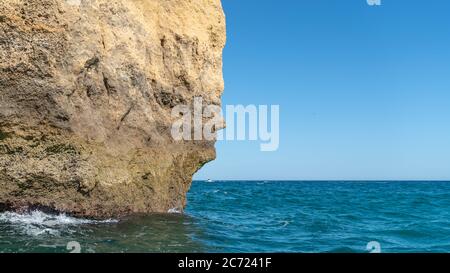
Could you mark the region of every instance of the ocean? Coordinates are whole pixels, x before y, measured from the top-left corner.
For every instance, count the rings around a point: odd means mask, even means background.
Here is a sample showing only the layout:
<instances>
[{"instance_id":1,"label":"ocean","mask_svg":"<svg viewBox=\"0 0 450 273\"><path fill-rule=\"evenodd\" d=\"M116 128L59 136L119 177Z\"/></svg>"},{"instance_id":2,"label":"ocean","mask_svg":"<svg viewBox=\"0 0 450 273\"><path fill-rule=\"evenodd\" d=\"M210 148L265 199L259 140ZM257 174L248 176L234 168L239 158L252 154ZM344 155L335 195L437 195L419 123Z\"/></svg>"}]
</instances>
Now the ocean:
<instances>
[{"instance_id":1,"label":"ocean","mask_svg":"<svg viewBox=\"0 0 450 273\"><path fill-rule=\"evenodd\" d=\"M391 253L408 252L450 252L450 182L354 182L237 181L217 181L212 183L195 181L188 195L188 205L184 214L157 215L134 217L120 221L113 219L102 221L75 218L65 215L52 215L37 211L22 215L8 212L0 213L0 252L196 252L240 252L365 253L372 251Z\"/></svg>"}]
</instances>

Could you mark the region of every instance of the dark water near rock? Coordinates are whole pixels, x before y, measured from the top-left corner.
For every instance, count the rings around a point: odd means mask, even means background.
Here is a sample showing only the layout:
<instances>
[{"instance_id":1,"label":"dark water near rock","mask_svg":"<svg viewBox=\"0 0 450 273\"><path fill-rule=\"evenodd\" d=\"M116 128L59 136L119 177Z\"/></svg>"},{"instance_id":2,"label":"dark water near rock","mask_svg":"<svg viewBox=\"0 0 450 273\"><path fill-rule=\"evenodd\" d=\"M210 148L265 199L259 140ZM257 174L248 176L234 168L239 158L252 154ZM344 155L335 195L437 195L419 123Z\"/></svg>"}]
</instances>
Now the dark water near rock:
<instances>
[{"instance_id":1,"label":"dark water near rock","mask_svg":"<svg viewBox=\"0 0 450 273\"><path fill-rule=\"evenodd\" d=\"M189 203L185 215L178 214L137 217L119 222L113 220L98 222L72 218L64 215L54 216L38 212L25 215L10 213L0 213L0 252L68 252L67 244L79 244L81 252L367 252L366 247L369 242L375 241L379 243L382 252L450 252L450 182L243 182L195 182L189 194Z\"/></svg>"}]
</instances>

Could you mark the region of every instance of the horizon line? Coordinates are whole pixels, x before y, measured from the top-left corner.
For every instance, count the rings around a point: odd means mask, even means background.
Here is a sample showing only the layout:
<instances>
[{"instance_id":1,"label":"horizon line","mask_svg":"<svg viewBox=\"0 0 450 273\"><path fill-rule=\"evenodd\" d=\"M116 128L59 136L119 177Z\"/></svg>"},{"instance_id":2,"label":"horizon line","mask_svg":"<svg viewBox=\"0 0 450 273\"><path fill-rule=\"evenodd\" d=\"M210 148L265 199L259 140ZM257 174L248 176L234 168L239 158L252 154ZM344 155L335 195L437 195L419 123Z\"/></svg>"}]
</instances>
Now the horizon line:
<instances>
[{"instance_id":1,"label":"horizon line","mask_svg":"<svg viewBox=\"0 0 450 273\"><path fill-rule=\"evenodd\" d=\"M227 182L225 181L259 182L263 181L272 182L450 182L450 179L215 179L214 181L222 181ZM191 181L207 181L210 179L194 179Z\"/></svg>"}]
</instances>

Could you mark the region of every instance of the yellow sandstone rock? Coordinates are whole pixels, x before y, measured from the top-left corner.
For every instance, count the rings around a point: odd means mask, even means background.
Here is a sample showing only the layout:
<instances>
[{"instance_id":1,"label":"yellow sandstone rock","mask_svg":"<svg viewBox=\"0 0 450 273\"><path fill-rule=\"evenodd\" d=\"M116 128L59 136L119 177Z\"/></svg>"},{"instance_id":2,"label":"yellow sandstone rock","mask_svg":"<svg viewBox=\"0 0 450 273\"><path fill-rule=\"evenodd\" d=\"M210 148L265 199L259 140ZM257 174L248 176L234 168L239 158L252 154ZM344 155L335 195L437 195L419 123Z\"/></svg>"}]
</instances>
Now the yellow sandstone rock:
<instances>
[{"instance_id":1,"label":"yellow sandstone rock","mask_svg":"<svg viewBox=\"0 0 450 273\"><path fill-rule=\"evenodd\" d=\"M183 210L193 174L205 163L215 158L214 141L194 141L175 142L171 136L171 109L178 104L190 104L195 97L202 97L205 103L219 105L223 89L222 66L222 51L226 40L224 14L219 0L0 0L0 208L6 210L26 210L35 208L68 213L77 216L100 218L119 217L136 213L166 212L170 209Z\"/></svg>"}]
</instances>

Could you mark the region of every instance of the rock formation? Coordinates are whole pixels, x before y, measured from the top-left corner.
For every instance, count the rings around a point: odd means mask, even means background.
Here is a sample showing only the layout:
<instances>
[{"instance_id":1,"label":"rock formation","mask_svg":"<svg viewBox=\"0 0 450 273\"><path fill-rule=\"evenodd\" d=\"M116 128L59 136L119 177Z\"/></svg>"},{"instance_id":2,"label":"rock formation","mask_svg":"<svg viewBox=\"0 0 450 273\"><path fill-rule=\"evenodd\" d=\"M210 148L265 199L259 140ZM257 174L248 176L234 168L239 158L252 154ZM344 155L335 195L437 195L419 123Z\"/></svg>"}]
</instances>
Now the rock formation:
<instances>
[{"instance_id":1,"label":"rock formation","mask_svg":"<svg viewBox=\"0 0 450 273\"><path fill-rule=\"evenodd\" d=\"M183 210L193 174L207 162L215 158L214 141L174 141L171 135L171 109L178 104L189 104L196 97L202 97L205 103L219 105L223 88L222 69L222 52L225 42L225 20L220 0L0 0L0 209L8 210L42 209L79 216L97 218L119 217L137 213L166 212L170 209Z\"/></svg>"}]
</instances>

